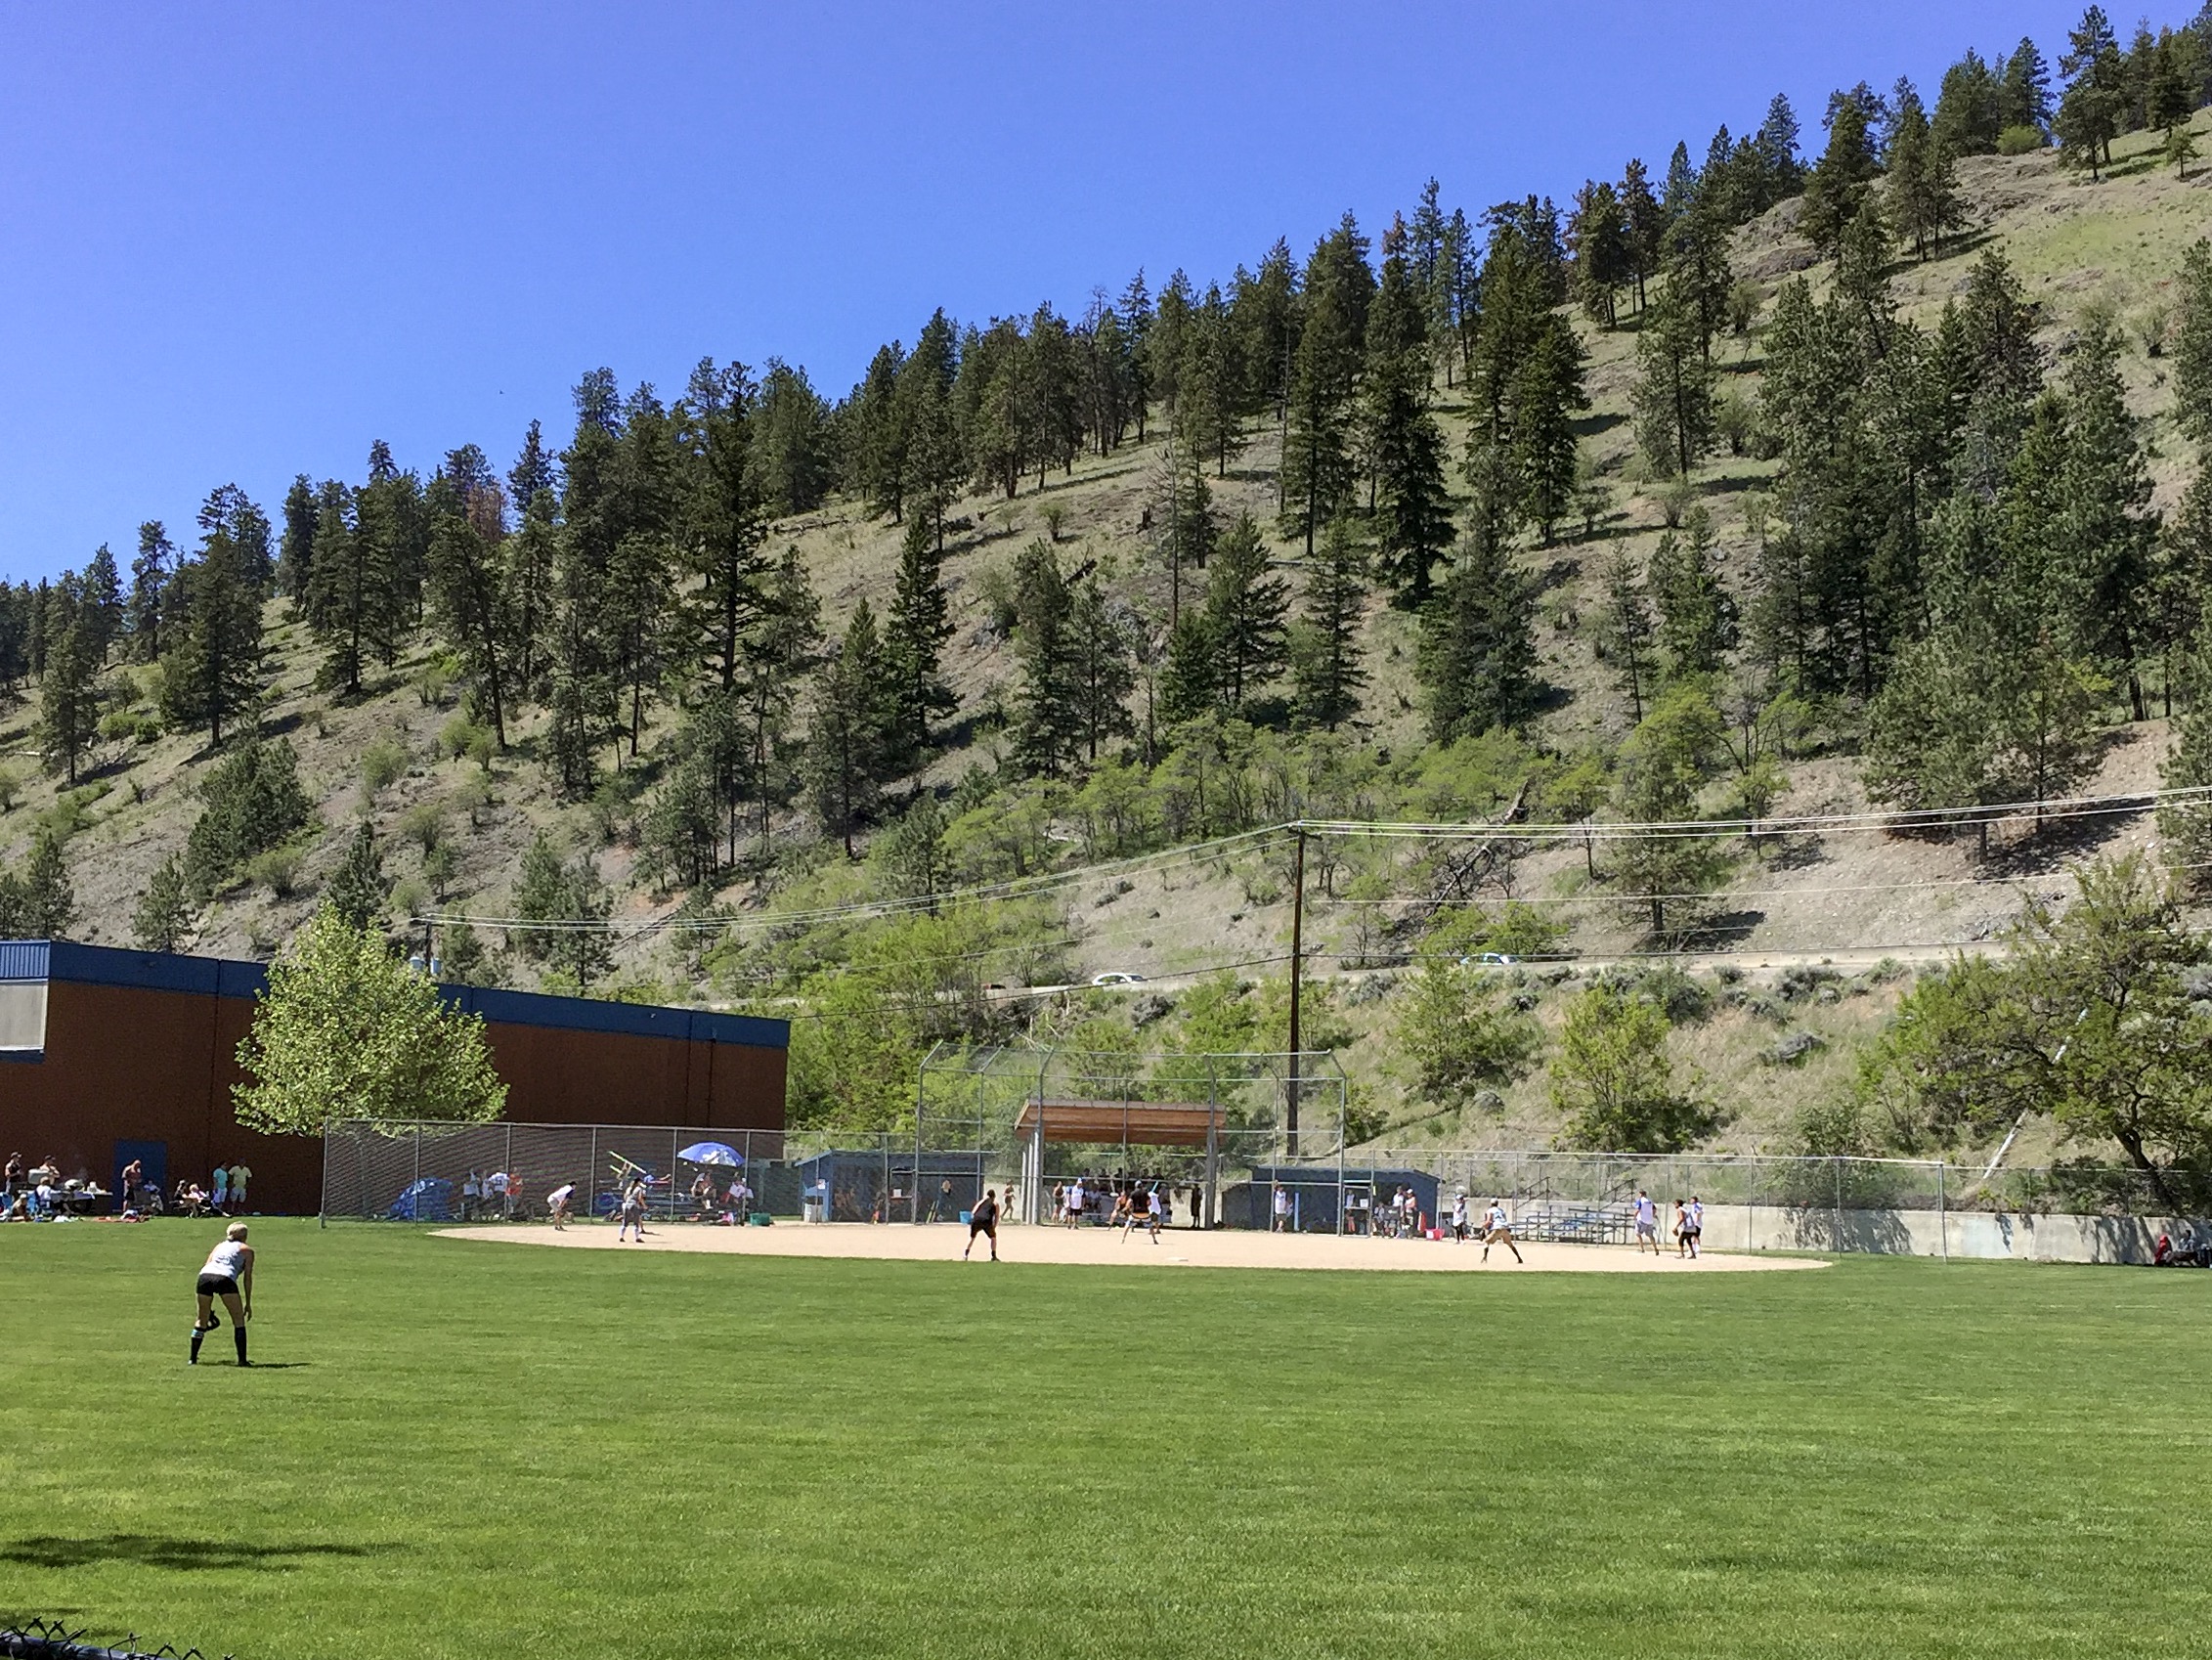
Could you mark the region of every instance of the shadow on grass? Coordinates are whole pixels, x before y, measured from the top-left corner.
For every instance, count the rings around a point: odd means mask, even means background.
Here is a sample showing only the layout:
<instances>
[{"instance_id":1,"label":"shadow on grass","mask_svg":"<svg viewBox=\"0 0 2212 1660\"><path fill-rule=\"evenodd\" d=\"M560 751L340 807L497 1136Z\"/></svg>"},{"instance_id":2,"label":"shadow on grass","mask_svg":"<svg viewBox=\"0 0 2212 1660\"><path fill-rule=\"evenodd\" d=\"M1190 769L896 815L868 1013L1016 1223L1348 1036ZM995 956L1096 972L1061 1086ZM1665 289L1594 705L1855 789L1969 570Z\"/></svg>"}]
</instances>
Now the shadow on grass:
<instances>
[{"instance_id":1,"label":"shadow on grass","mask_svg":"<svg viewBox=\"0 0 2212 1660\"><path fill-rule=\"evenodd\" d=\"M394 1545L291 1544L268 1545L142 1534L109 1534L79 1539L39 1536L12 1542L0 1549L0 1561L51 1569L75 1569L108 1562L189 1571L218 1569L283 1568L302 1558L319 1556L363 1557L400 1549Z\"/></svg>"}]
</instances>

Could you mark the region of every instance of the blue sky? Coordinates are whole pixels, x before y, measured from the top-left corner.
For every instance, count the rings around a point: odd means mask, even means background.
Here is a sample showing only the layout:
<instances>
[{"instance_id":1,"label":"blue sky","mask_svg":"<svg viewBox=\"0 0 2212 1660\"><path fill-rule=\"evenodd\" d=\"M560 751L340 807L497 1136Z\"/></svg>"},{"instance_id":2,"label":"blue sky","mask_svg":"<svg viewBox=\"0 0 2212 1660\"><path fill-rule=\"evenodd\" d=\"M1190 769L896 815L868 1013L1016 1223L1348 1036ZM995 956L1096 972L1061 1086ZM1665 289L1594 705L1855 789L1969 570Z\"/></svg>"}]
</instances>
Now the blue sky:
<instances>
[{"instance_id":1,"label":"blue sky","mask_svg":"<svg viewBox=\"0 0 2212 1660\"><path fill-rule=\"evenodd\" d=\"M1927 89L1965 45L1999 50L2029 31L2055 56L2072 7L1888 0L1829 4L1215 4L1117 7L671 4L162 4L14 5L0 16L0 321L10 396L0 402L0 576L51 576L108 541L126 563L141 519L163 517L182 543L208 489L235 480L273 507L294 472L358 477L373 437L426 471L448 447L474 440L504 464L532 415L565 436L571 383L596 364L674 392L699 356L801 362L826 395L843 395L880 340L911 335L933 305L976 319L1052 302L1078 313L1094 284L1118 287L1136 267L1221 277L1284 234L1301 252L1348 206L1375 231L1434 174L1468 211L1531 189L1558 196L1640 153L1658 170L1675 140L1755 127L1772 91L1791 94L1813 148L1828 88L1909 72Z\"/></svg>"}]
</instances>

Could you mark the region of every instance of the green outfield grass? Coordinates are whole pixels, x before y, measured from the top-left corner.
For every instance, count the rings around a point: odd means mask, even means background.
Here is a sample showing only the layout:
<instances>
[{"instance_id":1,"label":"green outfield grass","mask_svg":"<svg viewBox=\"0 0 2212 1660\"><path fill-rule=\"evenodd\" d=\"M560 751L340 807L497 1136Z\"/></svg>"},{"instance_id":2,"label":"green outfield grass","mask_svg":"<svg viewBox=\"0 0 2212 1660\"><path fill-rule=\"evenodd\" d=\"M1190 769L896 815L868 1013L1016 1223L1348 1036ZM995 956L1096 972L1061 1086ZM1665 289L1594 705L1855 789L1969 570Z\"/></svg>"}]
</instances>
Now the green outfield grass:
<instances>
[{"instance_id":1,"label":"green outfield grass","mask_svg":"<svg viewBox=\"0 0 2212 1660\"><path fill-rule=\"evenodd\" d=\"M282 1364L239 1373L219 1334L196 1372L184 1367L191 1277L214 1230L191 1224L0 1229L17 1305L0 1366L0 1617L46 1611L252 1660L588 1654L1314 1656L2170 1655L2212 1651L2212 1606L2200 1531L2212 1463L2204 1400L2212 1274L1849 1259L1823 1273L1689 1278L1160 1272L602 1254L455 1243L398 1229L262 1222L256 1360Z\"/></svg>"}]
</instances>

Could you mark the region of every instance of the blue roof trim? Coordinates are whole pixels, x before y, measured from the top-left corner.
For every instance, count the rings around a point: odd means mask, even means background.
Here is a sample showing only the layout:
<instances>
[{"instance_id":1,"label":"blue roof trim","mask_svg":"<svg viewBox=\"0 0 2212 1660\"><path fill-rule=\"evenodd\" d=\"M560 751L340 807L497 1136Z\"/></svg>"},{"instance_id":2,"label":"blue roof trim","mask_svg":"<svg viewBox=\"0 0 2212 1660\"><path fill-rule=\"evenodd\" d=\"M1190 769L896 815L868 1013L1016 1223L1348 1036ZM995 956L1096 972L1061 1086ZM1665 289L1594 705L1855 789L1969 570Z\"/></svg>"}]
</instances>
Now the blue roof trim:
<instances>
[{"instance_id":1,"label":"blue roof trim","mask_svg":"<svg viewBox=\"0 0 2212 1660\"><path fill-rule=\"evenodd\" d=\"M790 1023L770 1018L455 985L444 988L448 1000L495 1025L611 1033L778 1049L789 1048ZM0 940L0 981L44 980L250 999L267 986L266 969L258 963L88 945L60 940Z\"/></svg>"},{"instance_id":2,"label":"blue roof trim","mask_svg":"<svg viewBox=\"0 0 2212 1660\"><path fill-rule=\"evenodd\" d=\"M49 978L50 944L45 940L0 940L0 983L43 982Z\"/></svg>"}]
</instances>

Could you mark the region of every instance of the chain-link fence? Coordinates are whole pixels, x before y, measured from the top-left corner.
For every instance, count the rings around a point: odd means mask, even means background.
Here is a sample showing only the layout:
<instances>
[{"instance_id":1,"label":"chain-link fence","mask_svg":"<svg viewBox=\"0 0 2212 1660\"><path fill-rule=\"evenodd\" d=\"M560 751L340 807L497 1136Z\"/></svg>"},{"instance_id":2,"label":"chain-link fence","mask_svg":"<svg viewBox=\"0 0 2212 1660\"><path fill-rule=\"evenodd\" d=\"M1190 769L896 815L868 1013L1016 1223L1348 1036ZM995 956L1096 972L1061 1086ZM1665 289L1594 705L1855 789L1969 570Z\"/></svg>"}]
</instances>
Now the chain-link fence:
<instances>
[{"instance_id":1,"label":"chain-link fence","mask_svg":"<svg viewBox=\"0 0 2212 1660\"><path fill-rule=\"evenodd\" d=\"M204 1660L196 1646L180 1651L166 1642L149 1649L134 1633L115 1645L92 1638L87 1630L70 1626L61 1619L32 1618L18 1623L0 1624L0 1656L8 1660Z\"/></svg>"}]
</instances>

